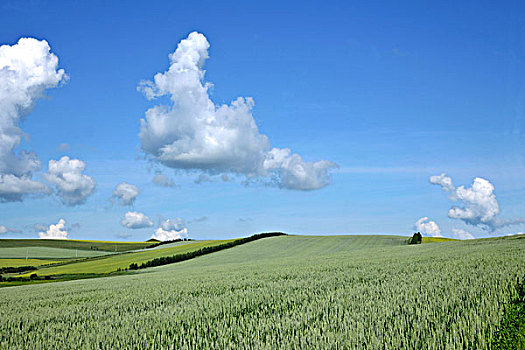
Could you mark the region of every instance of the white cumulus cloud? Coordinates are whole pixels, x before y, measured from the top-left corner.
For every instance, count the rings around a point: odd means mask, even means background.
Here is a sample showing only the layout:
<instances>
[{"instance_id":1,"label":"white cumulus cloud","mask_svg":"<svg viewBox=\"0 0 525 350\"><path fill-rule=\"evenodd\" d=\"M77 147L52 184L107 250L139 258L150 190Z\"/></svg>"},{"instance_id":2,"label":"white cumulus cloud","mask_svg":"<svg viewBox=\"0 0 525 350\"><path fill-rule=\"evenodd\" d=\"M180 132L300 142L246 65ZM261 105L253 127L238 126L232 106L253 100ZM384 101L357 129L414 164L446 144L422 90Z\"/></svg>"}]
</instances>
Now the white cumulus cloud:
<instances>
[{"instance_id":1,"label":"white cumulus cloud","mask_svg":"<svg viewBox=\"0 0 525 350\"><path fill-rule=\"evenodd\" d=\"M32 180L31 175L18 176L13 174L0 174L0 202L6 202L21 201L25 195L30 195L34 196L39 195L47 195L53 192L51 188L39 182Z\"/></svg>"},{"instance_id":2,"label":"white cumulus cloud","mask_svg":"<svg viewBox=\"0 0 525 350\"><path fill-rule=\"evenodd\" d=\"M66 230L65 225L65 221L64 219L60 219L58 223L54 225L53 224L49 225L48 229L45 231L39 232L39 237L42 239L67 239L68 232Z\"/></svg>"},{"instance_id":3,"label":"white cumulus cloud","mask_svg":"<svg viewBox=\"0 0 525 350\"><path fill-rule=\"evenodd\" d=\"M510 220L499 217L500 211L498 202L494 193L494 186L488 180L478 177L474 179L471 187L460 186L456 188L452 183L452 179L444 174L437 176L431 176L430 182L441 186L443 190L450 193L450 199L455 202L460 201L464 206L452 206L447 213L450 218L461 220L467 224L474 226L478 226L486 230L491 231L510 225L522 223L523 219Z\"/></svg>"},{"instance_id":4,"label":"white cumulus cloud","mask_svg":"<svg viewBox=\"0 0 525 350\"><path fill-rule=\"evenodd\" d=\"M181 218L178 218L174 219L170 219L162 220L159 225L162 229L167 230L182 230L185 226L184 222Z\"/></svg>"},{"instance_id":5,"label":"white cumulus cloud","mask_svg":"<svg viewBox=\"0 0 525 350\"><path fill-rule=\"evenodd\" d=\"M451 178L445 175L447 174L443 173L442 174L433 176L431 176L429 181L433 184L440 185L444 191L448 192L452 192L455 190L455 186L454 186Z\"/></svg>"},{"instance_id":6,"label":"white cumulus cloud","mask_svg":"<svg viewBox=\"0 0 525 350\"><path fill-rule=\"evenodd\" d=\"M184 222L181 218L177 218L173 220L169 219L160 221L159 226L154 233L151 238L161 241L167 241L184 238L188 236L188 231L185 226Z\"/></svg>"},{"instance_id":7,"label":"white cumulus cloud","mask_svg":"<svg viewBox=\"0 0 525 350\"><path fill-rule=\"evenodd\" d=\"M34 152L24 150L16 152L24 133L20 127L20 123L31 111L37 99L43 97L46 89L57 87L62 82L68 78L63 69L58 69L58 58L51 52L47 41L30 38L21 38L15 45L0 45L0 202L20 201L27 195L43 195L52 193L50 188L31 179L33 172L40 170L42 163Z\"/></svg>"},{"instance_id":8,"label":"white cumulus cloud","mask_svg":"<svg viewBox=\"0 0 525 350\"><path fill-rule=\"evenodd\" d=\"M141 190L137 186L124 182L118 184L113 192L112 198L117 199L121 205L132 205L139 194Z\"/></svg>"},{"instance_id":9,"label":"white cumulus cloud","mask_svg":"<svg viewBox=\"0 0 525 350\"><path fill-rule=\"evenodd\" d=\"M452 228L452 233L454 237L455 238L463 240L470 239L475 239L475 238L472 234L467 231L463 229Z\"/></svg>"},{"instance_id":10,"label":"white cumulus cloud","mask_svg":"<svg viewBox=\"0 0 525 350\"><path fill-rule=\"evenodd\" d=\"M415 228L416 230L424 235L434 237L442 237L440 228L439 227L436 222L432 221L430 221L428 217L423 217L419 219L418 219L416 223L415 224Z\"/></svg>"},{"instance_id":11,"label":"white cumulus cloud","mask_svg":"<svg viewBox=\"0 0 525 350\"><path fill-rule=\"evenodd\" d=\"M152 227L154 224L152 220L144 214L139 212L127 212L124 217L124 218L121 222L122 226L133 229L137 229L149 227Z\"/></svg>"},{"instance_id":12,"label":"white cumulus cloud","mask_svg":"<svg viewBox=\"0 0 525 350\"><path fill-rule=\"evenodd\" d=\"M321 188L329 184L331 180L329 170L338 165L329 161L305 162L303 158L287 149L271 148L270 142L267 136L260 133L252 114L254 103L252 98L239 97L228 105L217 105L210 99L208 91L212 85L204 80L205 71L203 67L208 55L209 44L205 36L193 31L188 37L179 43L175 52L169 55L170 67L166 72L155 74L153 81L142 81L138 88L149 100L162 96L169 96L171 101L170 105L157 105L146 112L145 118L141 119L140 136L142 150L153 159L171 168L202 171L211 174L226 174L230 173L245 176L248 180L261 179L269 179L280 187L299 190L312 190Z\"/></svg>"},{"instance_id":13,"label":"white cumulus cloud","mask_svg":"<svg viewBox=\"0 0 525 350\"><path fill-rule=\"evenodd\" d=\"M82 173L86 167L86 163L78 159L71 159L67 156L64 156L57 161L53 160L49 160L48 173L44 173L44 178L56 187L58 195L63 203L69 206L84 204L88 196L92 194L96 186L95 180L91 177Z\"/></svg>"}]
</instances>

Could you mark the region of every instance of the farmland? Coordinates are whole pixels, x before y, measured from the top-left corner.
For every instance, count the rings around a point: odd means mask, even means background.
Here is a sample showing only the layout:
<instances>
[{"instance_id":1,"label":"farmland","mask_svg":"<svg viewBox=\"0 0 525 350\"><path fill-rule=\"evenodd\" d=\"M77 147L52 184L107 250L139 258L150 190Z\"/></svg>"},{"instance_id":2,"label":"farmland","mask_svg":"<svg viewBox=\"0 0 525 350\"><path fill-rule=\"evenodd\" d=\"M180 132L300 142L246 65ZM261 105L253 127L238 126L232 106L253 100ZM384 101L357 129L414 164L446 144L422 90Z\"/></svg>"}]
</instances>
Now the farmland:
<instances>
[{"instance_id":1,"label":"farmland","mask_svg":"<svg viewBox=\"0 0 525 350\"><path fill-rule=\"evenodd\" d=\"M323 347L360 349L367 348L488 349L503 317L505 305L517 294L514 287L517 276L525 275L525 239L518 237L493 240L456 241L406 246L406 237L384 236L335 236L329 237L285 236L267 238L179 263L141 270L125 275L96 279L0 288L0 348L18 348L22 344L30 344L33 349L56 348L279 348L316 348Z\"/></svg>"},{"instance_id":2,"label":"farmland","mask_svg":"<svg viewBox=\"0 0 525 350\"><path fill-rule=\"evenodd\" d=\"M62 260L40 259L10 259L0 258L0 268L6 267L10 267L33 266L38 266L50 264L58 263L62 262Z\"/></svg>"},{"instance_id":3,"label":"farmland","mask_svg":"<svg viewBox=\"0 0 525 350\"><path fill-rule=\"evenodd\" d=\"M212 246L234 240L216 240L212 241L193 242L189 244L173 245L166 248L161 248L161 246L148 250L111 255L94 259L89 259L69 264L62 265L43 268L38 270L38 274L43 276L48 275L90 274L104 274L116 271L120 269L125 269L129 267L131 263L142 263L159 257L168 256L185 253L205 247Z\"/></svg>"},{"instance_id":4,"label":"farmland","mask_svg":"<svg viewBox=\"0 0 525 350\"><path fill-rule=\"evenodd\" d=\"M118 242L104 241L82 240L65 240L33 239L0 239L0 248L40 247L47 247L65 249L91 250L113 252L120 252L144 248L151 245L151 242Z\"/></svg>"},{"instance_id":5,"label":"farmland","mask_svg":"<svg viewBox=\"0 0 525 350\"><path fill-rule=\"evenodd\" d=\"M34 247L22 247L0 248L0 259L25 259L26 254L28 258L35 259L68 259L78 257L90 257L106 255L112 253L105 251L87 250L69 249L65 249L50 247Z\"/></svg>"},{"instance_id":6,"label":"farmland","mask_svg":"<svg viewBox=\"0 0 525 350\"><path fill-rule=\"evenodd\" d=\"M444 242L457 241L457 239L448 238L444 237L423 237L422 239L422 243L429 243Z\"/></svg>"}]
</instances>

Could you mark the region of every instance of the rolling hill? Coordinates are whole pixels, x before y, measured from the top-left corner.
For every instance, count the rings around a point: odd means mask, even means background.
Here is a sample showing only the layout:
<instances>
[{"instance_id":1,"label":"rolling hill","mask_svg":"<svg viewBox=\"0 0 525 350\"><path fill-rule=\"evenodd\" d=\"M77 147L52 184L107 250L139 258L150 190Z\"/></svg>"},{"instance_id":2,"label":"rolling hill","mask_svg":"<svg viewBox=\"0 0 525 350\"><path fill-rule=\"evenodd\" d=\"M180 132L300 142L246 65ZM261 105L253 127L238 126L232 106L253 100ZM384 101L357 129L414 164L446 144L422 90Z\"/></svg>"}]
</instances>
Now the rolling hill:
<instances>
[{"instance_id":1,"label":"rolling hill","mask_svg":"<svg viewBox=\"0 0 525 350\"><path fill-rule=\"evenodd\" d=\"M52 275L104 274L126 269L133 263L139 264L156 258L181 254L197 250L203 248L217 245L233 241L234 240L216 240L212 241L206 241L192 242L188 244L181 244L171 245L165 248L157 247L150 249L123 253L97 257L98 258L84 260L58 266L43 267L43 268L21 275L21 277L26 277L32 273L36 273L41 276Z\"/></svg>"},{"instance_id":2,"label":"rolling hill","mask_svg":"<svg viewBox=\"0 0 525 350\"><path fill-rule=\"evenodd\" d=\"M525 239L510 238L493 240L455 241L407 246L405 237L379 236L336 236L328 237L284 236L263 239L178 263L136 271L130 274L96 279L30 285L0 289L0 347L10 348L29 341L41 348L78 348L91 343L96 349L109 348L319 348L331 343L334 347L355 349L370 348L457 348L488 349L500 327L506 306L515 295L516 276L525 276ZM117 257L95 257L93 262ZM180 249L188 245L169 249Z\"/></svg>"}]
</instances>

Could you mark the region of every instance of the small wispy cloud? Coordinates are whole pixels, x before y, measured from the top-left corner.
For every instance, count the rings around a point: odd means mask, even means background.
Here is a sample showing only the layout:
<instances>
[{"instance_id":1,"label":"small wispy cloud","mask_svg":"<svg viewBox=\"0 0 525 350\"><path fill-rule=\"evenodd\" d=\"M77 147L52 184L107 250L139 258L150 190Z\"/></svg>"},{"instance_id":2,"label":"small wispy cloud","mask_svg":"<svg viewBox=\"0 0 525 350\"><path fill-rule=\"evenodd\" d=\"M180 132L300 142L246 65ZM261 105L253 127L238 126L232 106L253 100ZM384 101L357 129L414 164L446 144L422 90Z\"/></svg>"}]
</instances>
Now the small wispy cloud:
<instances>
[{"instance_id":1,"label":"small wispy cloud","mask_svg":"<svg viewBox=\"0 0 525 350\"><path fill-rule=\"evenodd\" d=\"M248 217L241 217L237 220L240 222L245 223L252 222L253 220L252 218Z\"/></svg>"},{"instance_id":2,"label":"small wispy cloud","mask_svg":"<svg viewBox=\"0 0 525 350\"><path fill-rule=\"evenodd\" d=\"M174 184L173 180L162 174L156 174L153 178L153 183L159 186L164 187L173 187L175 186L175 182Z\"/></svg>"},{"instance_id":3,"label":"small wispy cloud","mask_svg":"<svg viewBox=\"0 0 525 350\"><path fill-rule=\"evenodd\" d=\"M460 239L462 240L471 239L475 239L475 237L469 232L463 229L453 228L452 230L452 234L454 238Z\"/></svg>"},{"instance_id":4,"label":"small wispy cloud","mask_svg":"<svg viewBox=\"0 0 525 350\"><path fill-rule=\"evenodd\" d=\"M189 220L188 223L204 222L204 221L208 220L208 217L206 216L202 216L200 217L199 217Z\"/></svg>"},{"instance_id":5,"label":"small wispy cloud","mask_svg":"<svg viewBox=\"0 0 525 350\"><path fill-rule=\"evenodd\" d=\"M119 233L115 236L118 238L125 239L131 238L130 237L133 235L130 233Z\"/></svg>"},{"instance_id":6,"label":"small wispy cloud","mask_svg":"<svg viewBox=\"0 0 525 350\"><path fill-rule=\"evenodd\" d=\"M21 233L21 230L9 227L3 226L5 225L0 225L0 234L11 233Z\"/></svg>"},{"instance_id":7,"label":"small wispy cloud","mask_svg":"<svg viewBox=\"0 0 525 350\"><path fill-rule=\"evenodd\" d=\"M58 151L63 151L61 152L69 151L70 149L70 145L67 143L61 143L57 148Z\"/></svg>"}]
</instances>

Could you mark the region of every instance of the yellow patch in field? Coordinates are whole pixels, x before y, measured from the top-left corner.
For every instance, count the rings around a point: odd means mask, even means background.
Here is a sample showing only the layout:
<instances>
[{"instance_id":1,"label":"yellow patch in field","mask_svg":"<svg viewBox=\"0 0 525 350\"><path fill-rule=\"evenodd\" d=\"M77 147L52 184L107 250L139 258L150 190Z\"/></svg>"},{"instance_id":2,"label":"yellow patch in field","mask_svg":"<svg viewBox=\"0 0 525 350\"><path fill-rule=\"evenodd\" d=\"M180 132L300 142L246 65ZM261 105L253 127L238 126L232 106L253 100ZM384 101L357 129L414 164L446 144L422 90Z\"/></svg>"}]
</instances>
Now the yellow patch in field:
<instances>
[{"instance_id":1,"label":"yellow patch in field","mask_svg":"<svg viewBox=\"0 0 525 350\"><path fill-rule=\"evenodd\" d=\"M457 241L459 240L450 238L442 237L423 237L422 239L422 243L429 243L444 242L453 241Z\"/></svg>"}]
</instances>

